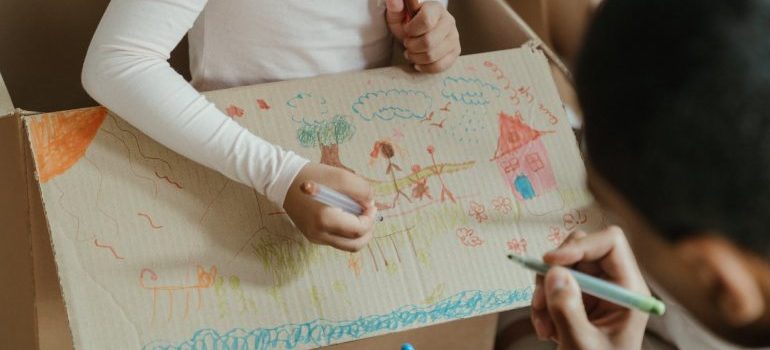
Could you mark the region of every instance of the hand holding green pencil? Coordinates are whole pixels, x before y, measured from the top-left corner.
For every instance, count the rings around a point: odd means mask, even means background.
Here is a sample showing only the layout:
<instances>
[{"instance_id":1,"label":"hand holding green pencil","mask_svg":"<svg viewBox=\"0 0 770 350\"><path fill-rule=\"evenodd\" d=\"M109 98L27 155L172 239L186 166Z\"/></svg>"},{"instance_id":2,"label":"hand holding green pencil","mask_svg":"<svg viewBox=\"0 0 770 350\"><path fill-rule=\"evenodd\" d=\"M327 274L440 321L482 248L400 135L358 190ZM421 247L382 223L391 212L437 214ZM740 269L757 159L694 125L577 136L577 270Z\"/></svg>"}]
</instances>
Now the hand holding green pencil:
<instances>
[{"instance_id":1,"label":"hand holding green pencil","mask_svg":"<svg viewBox=\"0 0 770 350\"><path fill-rule=\"evenodd\" d=\"M572 266L577 270L590 275L601 276L603 280L613 283L634 294L649 297L650 292L637 266L630 248L621 230L615 226L589 235L582 232L573 233L559 248L544 255L543 260L554 267L550 268L544 276L537 275L532 304L532 323L540 339L551 339L559 342L559 350L574 349L640 349L649 314L582 293L577 280L569 270L560 266Z\"/></svg>"}]
</instances>

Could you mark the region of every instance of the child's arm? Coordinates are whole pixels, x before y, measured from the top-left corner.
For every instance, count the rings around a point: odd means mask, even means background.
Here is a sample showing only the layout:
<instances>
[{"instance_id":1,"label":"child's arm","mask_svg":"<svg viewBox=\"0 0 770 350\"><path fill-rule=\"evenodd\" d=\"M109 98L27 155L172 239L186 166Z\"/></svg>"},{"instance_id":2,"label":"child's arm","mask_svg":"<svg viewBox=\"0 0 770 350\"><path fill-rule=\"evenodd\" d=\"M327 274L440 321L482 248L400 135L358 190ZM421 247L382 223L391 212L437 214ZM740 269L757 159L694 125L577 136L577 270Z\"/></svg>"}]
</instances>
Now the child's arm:
<instances>
[{"instance_id":1,"label":"child's arm","mask_svg":"<svg viewBox=\"0 0 770 350\"><path fill-rule=\"evenodd\" d=\"M557 341L563 349L585 350L640 349L646 325L649 315L640 311L632 310L589 296L582 296L576 281L565 268L551 268L544 278L538 275L532 301L532 322L538 336L542 339L552 339ZM609 227L603 231L591 234L576 232L570 235L560 247L546 254L543 259L547 264L565 266L574 266L577 270L606 279L634 292L651 295L637 265L630 247L621 229L617 227Z\"/></svg>"},{"instance_id":2,"label":"child's arm","mask_svg":"<svg viewBox=\"0 0 770 350\"><path fill-rule=\"evenodd\" d=\"M92 97L165 146L199 163L221 172L230 178L250 186L267 196L273 202L283 206L285 198L296 176L304 171L303 177L323 183L337 173L322 166L306 166L308 161L292 152L284 150L257 137L222 113L166 63L171 51L191 27L206 4L206 0L113 0L109 5L95 34L86 57L82 78L84 87ZM287 210L294 221L311 240L349 250L360 248L361 243L338 239L332 240L327 236L346 237L354 234L366 237L372 226L366 224L367 218L342 215L312 204L309 198L293 196L292 208L304 207L305 211ZM355 184L337 183L336 189L342 192L364 192L357 188L369 185L360 179ZM356 225L351 224L354 218L365 223ZM348 193L362 201L368 198ZM347 191L351 185L355 190Z\"/></svg>"}]
</instances>

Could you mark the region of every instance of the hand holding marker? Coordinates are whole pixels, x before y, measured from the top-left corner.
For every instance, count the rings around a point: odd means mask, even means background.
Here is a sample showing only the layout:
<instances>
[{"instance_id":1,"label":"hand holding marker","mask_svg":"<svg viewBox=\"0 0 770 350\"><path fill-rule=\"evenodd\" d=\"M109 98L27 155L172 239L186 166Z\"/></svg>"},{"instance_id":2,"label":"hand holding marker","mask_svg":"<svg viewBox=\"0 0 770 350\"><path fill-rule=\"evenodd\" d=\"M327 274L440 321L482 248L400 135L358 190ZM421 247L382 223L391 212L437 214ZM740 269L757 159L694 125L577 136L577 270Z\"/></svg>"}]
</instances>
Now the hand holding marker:
<instances>
[{"instance_id":1,"label":"hand holding marker","mask_svg":"<svg viewBox=\"0 0 770 350\"><path fill-rule=\"evenodd\" d=\"M348 213L358 216L362 215L365 209L358 203L349 197L330 188L320 184L310 181L301 184L300 188L302 192L310 196L315 200L323 204L333 207L339 208ZM375 218L378 223L384 220L383 216L378 213Z\"/></svg>"},{"instance_id":2,"label":"hand holding marker","mask_svg":"<svg viewBox=\"0 0 770 350\"><path fill-rule=\"evenodd\" d=\"M659 300L651 296L646 296L632 292L616 284L602 280L584 273L570 269L568 269L577 282L581 289L585 293L630 309L634 309L660 316L665 313L665 305ZM544 276L550 268L550 266L538 260L514 255L508 255L509 259L520 264L525 267L538 273Z\"/></svg>"}]
</instances>

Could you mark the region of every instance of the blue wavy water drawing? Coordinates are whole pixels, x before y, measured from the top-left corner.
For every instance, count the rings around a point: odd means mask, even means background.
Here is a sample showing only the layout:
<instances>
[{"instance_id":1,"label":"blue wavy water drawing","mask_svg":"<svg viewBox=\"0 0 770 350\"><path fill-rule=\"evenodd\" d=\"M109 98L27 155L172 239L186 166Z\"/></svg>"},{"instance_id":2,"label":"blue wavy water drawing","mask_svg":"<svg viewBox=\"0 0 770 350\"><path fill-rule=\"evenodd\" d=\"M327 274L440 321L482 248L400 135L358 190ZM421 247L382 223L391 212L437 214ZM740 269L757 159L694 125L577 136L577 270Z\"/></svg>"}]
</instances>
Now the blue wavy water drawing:
<instances>
[{"instance_id":1,"label":"blue wavy water drawing","mask_svg":"<svg viewBox=\"0 0 770 350\"><path fill-rule=\"evenodd\" d=\"M365 120L370 121L376 118L387 121L397 118L402 119L421 119L425 118L430 110L432 103L432 98L423 92L417 90L395 89L391 89L386 91L382 90L364 93L353 103L352 108L353 112Z\"/></svg>"},{"instance_id":2,"label":"blue wavy water drawing","mask_svg":"<svg viewBox=\"0 0 770 350\"><path fill-rule=\"evenodd\" d=\"M323 346L339 342L358 339L370 335L396 331L404 328L469 317L504 309L531 300L532 287L514 290L464 291L428 306L406 305L387 314L364 316L354 320L336 321L320 319L300 324L289 324L271 328L262 328L250 330L242 329L234 329L221 333L213 329L201 329L194 333L190 339L179 343L167 343L155 342L145 345L143 349L164 350L180 349L191 350L217 349L224 350L265 350L278 349L287 350L309 346Z\"/></svg>"},{"instance_id":3,"label":"blue wavy water drawing","mask_svg":"<svg viewBox=\"0 0 770 350\"><path fill-rule=\"evenodd\" d=\"M501 94L501 88L477 78L455 77L445 77L443 83L444 87L441 92L442 97L468 105L485 105L490 103L492 97L499 97Z\"/></svg>"}]
</instances>

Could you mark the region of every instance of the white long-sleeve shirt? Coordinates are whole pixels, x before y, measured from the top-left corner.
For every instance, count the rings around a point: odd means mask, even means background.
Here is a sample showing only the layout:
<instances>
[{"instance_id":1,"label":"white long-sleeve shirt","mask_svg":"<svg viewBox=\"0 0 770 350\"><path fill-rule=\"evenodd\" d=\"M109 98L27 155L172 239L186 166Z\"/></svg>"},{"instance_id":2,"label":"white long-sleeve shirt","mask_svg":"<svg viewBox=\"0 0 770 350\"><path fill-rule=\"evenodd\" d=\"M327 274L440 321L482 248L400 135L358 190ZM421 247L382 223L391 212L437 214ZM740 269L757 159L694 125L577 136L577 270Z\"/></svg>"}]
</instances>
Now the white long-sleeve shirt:
<instances>
[{"instance_id":1,"label":"white long-sleeve shirt","mask_svg":"<svg viewBox=\"0 0 770 350\"><path fill-rule=\"evenodd\" d=\"M234 122L203 97L198 91L362 69L386 65L391 57L392 40L385 19L385 0L112 0L97 29L85 60L82 78L85 89L93 98L157 141L180 154L254 188L281 207L288 189L299 170L307 163L306 159L265 141ZM192 85L167 64L170 53L189 30Z\"/></svg>"}]
</instances>

